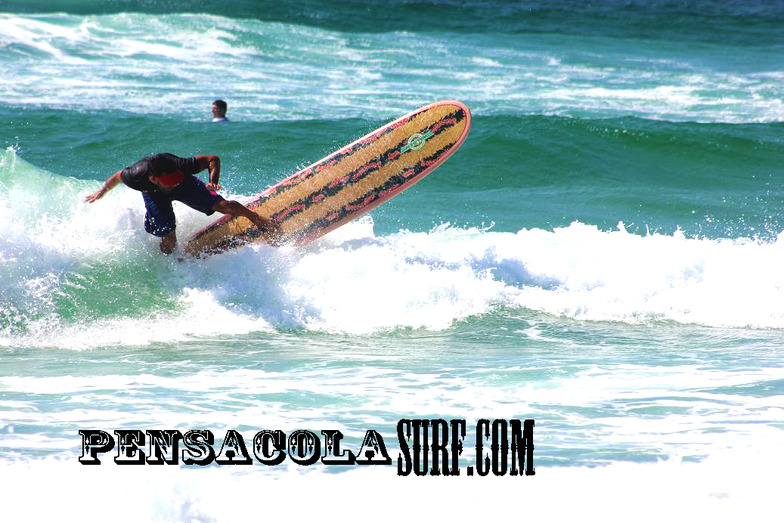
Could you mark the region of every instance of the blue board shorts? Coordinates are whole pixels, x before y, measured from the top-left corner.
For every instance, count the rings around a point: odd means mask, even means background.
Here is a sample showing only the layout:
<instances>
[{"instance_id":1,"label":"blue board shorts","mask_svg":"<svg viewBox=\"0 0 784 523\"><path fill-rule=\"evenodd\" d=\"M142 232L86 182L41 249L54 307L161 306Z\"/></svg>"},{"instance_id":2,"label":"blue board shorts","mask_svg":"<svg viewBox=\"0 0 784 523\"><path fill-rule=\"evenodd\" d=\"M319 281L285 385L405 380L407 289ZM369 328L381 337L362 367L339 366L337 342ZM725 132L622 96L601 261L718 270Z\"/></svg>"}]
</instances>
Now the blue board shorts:
<instances>
[{"instance_id":1,"label":"blue board shorts","mask_svg":"<svg viewBox=\"0 0 784 523\"><path fill-rule=\"evenodd\" d=\"M142 193L146 209L146 213L144 225L146 232L158 237L163 237L176 230L176 220L172 205L173 200L182 202L188 206L209 216L214 213L213 206L224 199L214 191L209 190L204 182L195 176L186 176L186 178L170 192Z\"/></svg>"}]
</instances>

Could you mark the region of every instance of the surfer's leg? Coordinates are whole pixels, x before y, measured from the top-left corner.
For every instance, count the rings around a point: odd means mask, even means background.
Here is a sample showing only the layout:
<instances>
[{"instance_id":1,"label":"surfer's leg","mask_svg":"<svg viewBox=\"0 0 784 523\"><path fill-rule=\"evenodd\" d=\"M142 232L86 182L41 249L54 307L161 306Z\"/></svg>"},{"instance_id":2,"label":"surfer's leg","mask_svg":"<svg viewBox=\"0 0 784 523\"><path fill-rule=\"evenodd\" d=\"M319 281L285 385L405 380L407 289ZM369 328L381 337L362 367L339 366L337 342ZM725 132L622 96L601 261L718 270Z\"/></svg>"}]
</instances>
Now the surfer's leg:
<instances>
[{"instance_id":1,"label":"surfer's leg","mask_svg":"<svg viewBox=\"0 0 784 523\"><path fill-rule=\"evenodd\" d=\"M242 216L248 219L260 229L264 229L268 227L270 221L263 218L243 205L236 201L224 199L213 206L214 211L233 216Z\"/></svg>"},{"instance_id":2,"label":"surfer's leg","mask_svg":"<svg viewBox=\"0 0 784 523\"><path fill-rule=\"evenodd\" d=\"M174 189L170 194L173 199L181 202L196 210L208 215L212 215L215 211L213 208L216 203L225 200L218 193L207 188L204 182L195 176L187 176L185 180Z\"/></svg>"},{"instance_id":3,"label":"surfer's leg","mask_svg":"<svg viewBox=\"0 0 784 523\"><path fill-rule=\"evenodd\" d=\"M260 216L237 201L227 200L214 191L207 189L206 185L200 179L193 177L188 177L171 193L173 198L207 215L217 212L234 216L241 216L246 218L262 231L267 233L267 239L271 244L279 232L279 227L271 220Z\"/></svg>"},{"instance_id":4,"label":"surfer's leg","mask_svg":"<svg viewBox=\"0 0 784 523\"><path fill-rule=\"evenodd\" d=\"M263 239L269 243L275 245L277 244L281 231L279 225L270 219L263 217L236 201L224 199L214 205L213 209L218 212L235 216L241 216L250 220L258 229L264 233Z\"/></svg>"},{"instance_id":5,"label":"surfer's leg","mask_svg":"<svg viewBox=\"0 0 784 523\"><path fill-rule=\"evenodd\" d=\"M146 232L162 239L160 245L161 251L166 254L171 254L176 246L176 221L170 198L166 195L153 193L142 193L146 208L146 212L144 225Z\"/></svg>"},{"instance_id":6,"label":"surfer's leg","mask_svg":"<svg viewBox=\"0 0 784 523\"><path fill-rule=\"evenodd\" d=\"M174 250L176 246L176 231L172 231L172 232L162 238L160 244L160 249L162 253L167 255L171 254Z\"/></svg>"}]
</instances>

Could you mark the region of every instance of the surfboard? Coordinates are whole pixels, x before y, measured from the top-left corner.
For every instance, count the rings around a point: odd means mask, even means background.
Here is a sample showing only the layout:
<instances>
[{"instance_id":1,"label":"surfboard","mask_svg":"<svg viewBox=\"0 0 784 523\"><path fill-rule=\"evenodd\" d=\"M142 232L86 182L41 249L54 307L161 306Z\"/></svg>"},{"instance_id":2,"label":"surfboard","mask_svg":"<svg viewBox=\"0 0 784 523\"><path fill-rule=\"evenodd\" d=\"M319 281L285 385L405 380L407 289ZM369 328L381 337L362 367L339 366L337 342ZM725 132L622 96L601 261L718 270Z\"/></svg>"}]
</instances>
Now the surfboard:
<instances>
[{"instance_id":1,"label":"surfboard","mask_svg":"<svg viewBox=\"0 0 784 523\"><path fill-rule=\"evenodd\" d=\"M280 225L281 233L274 243L303 246L375 208L417 183L439 166L457 150L467 137L471 123L470 109L460 101L446 100L424 106L381 127L268 188L244 204L259 215L272 219ZM261 233L247 218L224 216L195 234L186 244L185 252L196 257L222 252L261 239Z\"/></svg>"}]
</instances>

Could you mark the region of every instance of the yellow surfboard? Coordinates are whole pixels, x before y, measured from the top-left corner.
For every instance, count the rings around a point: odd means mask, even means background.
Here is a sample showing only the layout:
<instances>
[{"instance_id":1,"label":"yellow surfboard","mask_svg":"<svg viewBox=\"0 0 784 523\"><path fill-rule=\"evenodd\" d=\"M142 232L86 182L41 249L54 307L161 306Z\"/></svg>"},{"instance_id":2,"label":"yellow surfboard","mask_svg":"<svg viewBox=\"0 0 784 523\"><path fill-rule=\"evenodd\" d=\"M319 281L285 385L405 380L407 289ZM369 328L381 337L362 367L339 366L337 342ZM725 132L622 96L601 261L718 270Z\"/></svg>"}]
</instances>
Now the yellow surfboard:
<instances>
[{"instance_id":1,"label":"yellow surfboard","mask_svg":"<svg viewBox=\"0 0 784 523\"><path fill-rule=\"evenodd\" d=\"M440 165L459 148L468 135L471 123L471 113L463 103L449 100L437 102L420 108L372 132L272 186L244 204L253 211L278 223L282 229L278 244L304 245L369 211L415 184ZM196 256L218 253L261 238L260 232L247 218L225 216L193 235L185 247L186 253Z\"/></svg>"}]
</instances>

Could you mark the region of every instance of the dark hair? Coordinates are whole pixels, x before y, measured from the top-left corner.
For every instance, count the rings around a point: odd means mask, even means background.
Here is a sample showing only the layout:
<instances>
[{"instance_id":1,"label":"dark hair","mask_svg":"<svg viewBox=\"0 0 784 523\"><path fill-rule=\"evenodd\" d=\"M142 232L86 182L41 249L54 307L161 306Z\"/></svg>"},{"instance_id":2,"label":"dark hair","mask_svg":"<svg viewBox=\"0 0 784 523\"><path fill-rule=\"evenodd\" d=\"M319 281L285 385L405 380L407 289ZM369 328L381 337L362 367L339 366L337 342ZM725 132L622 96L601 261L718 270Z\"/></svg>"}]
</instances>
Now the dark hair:
<instances>
[{"instance_id":1,"label":"dark hair","mask_svg":"<svg viewBox=\"0 0 784 523\"><path fill-rule=\"evenodd\" d=\"M212 103L215 105L220 109L224 111L226 111L227 107L227 105L225 101L220 99L216 100Z\"/></svg>"},{"instance_id":2,"label":"dark hair","mask_svg":"<svg viewBox=\"0 0 784 523\"><path fill-rule=\"evenodd\" d=\"M148 173L153 176L158 176L163 175L168 173L169 169L169 165L165 158L168 153L159 153L152 156L148 157Z\"/></svg>"}]
</instances>

